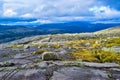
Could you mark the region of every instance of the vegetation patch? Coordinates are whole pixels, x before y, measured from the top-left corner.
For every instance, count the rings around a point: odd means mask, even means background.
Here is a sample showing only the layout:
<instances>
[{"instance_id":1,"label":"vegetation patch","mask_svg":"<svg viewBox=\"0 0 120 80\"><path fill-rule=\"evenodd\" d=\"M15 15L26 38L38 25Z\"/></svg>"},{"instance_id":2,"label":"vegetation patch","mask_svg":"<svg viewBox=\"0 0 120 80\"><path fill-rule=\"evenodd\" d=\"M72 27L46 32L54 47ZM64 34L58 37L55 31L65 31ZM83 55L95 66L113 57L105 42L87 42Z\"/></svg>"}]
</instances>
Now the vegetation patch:
<instances>
[{"instance_id":1,"label":"vegetation patch","mask_svg":"<svg viewBox=\"0 0 120 80\"><path fill-rule=\"evenodd\" d=\"M1 58L8 58L9 56L9 54L5 54L5 53L1 55Z\"/></svg>"},{"instance_id":2,"label":"vegetation patch","mask_svg":"<svg viewBox=\"0 0 120 80\"><path fill-rule=\"evenodd\" d=\"M33 54L41 54L47 51L45 50L40 50L42 49L38 50L34 52L31 53Z\"/></svg>"}]
</instances>

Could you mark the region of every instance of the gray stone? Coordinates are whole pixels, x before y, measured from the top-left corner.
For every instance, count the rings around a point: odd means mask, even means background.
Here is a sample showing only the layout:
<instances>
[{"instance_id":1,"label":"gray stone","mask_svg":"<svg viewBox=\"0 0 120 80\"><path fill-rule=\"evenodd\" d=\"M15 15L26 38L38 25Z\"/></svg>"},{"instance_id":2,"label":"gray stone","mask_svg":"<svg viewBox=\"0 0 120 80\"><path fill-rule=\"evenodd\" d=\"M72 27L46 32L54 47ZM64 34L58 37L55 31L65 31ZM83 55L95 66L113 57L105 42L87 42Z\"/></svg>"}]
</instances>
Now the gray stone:
<instances>
[{"instance_id":1,"label":"gray stone","mask_svg":"<svg viewBox=\"0 0 120 80\"><path fill-rule=\"evenodd\" d=\"M43 61L44 62L41 62L37 64L40 68L44 68L48 67L48 66L47 62Z\"/></svg>"},{"instance_id":2,"label":"gray stone","mask_svg":"<svg viewBox=\"0 0 120 80\"><path fill-rule=\"evenodd\" d=\"M8 67L16 65L14 64L16 63L8 62L1 62L0 65L0 67Z\"/></svg>"},{"instance_id":3,"label":"gray stone","mask_svg":"<svg viewBox=\"0 0 120 80\"><path fill-rule=\"evenodd\" d=\"M114 63L99 63L87 62L82 62L83 64L89 67L93 67L102 68L109 68L116 67L120 67L118 64Z\"/></svg>"},{"instance_id":4,"label":"gray stone","mask_svg":"<svg viewBox=\"0 0 120 80\"><path fill-rule=\"evenodd\" d=\"M16 64L25 64L33 62L32 61L24 59L11 59L13 60L9 60L8 62Z\"/></svg>"},{"instance_id":5,"label":"gray stone","mask_svg":"<svg viewBox=\"0 0 120 80\"><path fill-rule=\"evenodd\" d=\"M67 67L65 68L59 69L56 73L56 70L53 74L53 75L50 80L110 80L107 75L105 71L94 69L85 68L71 67Z\"/></svg>"},{"instance_id":6,"label":"gray stone","mask_svg":"<svg viewBox=\"0 0 120 80\"><path fill-rule=\"evenodd\" d=\"M73 78L69 76L67 76L61 73L55 71L52 78L49 80L73 80Z\"/></svg>"},{"instance_id":7,"label":"gray stone","mask_svg":"<svg viewBox=\"0 0 120 80\"><path fill-rule=\"evenodd\" d=\"M46 76L45 76L44 72L41 71L37 69L31 69L27 70L22 70L18 72L17 71L15 75L10 77L9 80L46 80Z\"/></svg>"},{"instance_id":8,"label":"gray stone","mask_svg":"<svg viewBox=\"0 0 120 80\"><path fill-rule=\"evenodd\" d=\"M120 72L120 68L111 68L111 70L112 70Z\"/></svg>"}]
</instances>

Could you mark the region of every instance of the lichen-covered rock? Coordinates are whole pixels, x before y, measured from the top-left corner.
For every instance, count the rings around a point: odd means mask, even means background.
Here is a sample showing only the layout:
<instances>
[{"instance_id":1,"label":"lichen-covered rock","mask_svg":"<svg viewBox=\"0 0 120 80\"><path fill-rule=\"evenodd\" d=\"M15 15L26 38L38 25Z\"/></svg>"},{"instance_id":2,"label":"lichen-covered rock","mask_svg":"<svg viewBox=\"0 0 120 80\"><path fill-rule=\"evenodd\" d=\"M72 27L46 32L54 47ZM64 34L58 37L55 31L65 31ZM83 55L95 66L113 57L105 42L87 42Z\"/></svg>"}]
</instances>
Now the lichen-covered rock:
<instances>
[{"instance_id":1,"label":"lichen-covered rock","mask_svg":"<svg viewBox=\"0 0 120 80\"><path fill-rule=\"evenodd\" d=\"M58 59L56 53L54 52L44 52L42 55L42 60L48 61L51 60L57 60Z\"/></svg>"}]
</instances>

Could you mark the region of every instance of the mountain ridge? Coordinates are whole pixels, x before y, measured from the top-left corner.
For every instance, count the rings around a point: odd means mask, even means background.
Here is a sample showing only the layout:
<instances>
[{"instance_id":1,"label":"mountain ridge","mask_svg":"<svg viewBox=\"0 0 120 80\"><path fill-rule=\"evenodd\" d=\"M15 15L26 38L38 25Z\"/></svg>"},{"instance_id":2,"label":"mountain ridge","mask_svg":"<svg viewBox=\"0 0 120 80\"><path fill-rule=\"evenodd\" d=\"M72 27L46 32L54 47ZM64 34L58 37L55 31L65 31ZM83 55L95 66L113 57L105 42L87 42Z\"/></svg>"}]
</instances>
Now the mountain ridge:
<instances>
[{"instance_id":1,"label":"mountain ridge","mask_svg":"<svg viewBox=\"0 0 120 80\"><path fill-rule=\"evenodd\" d=\"M111 24L113 23L109 24L93 24L89 22L83 22L85 21L80 22L75 21L73 22L61 23L47 24L43 24L36 27L28 27L23 25L19 26L21 25L0 25L0 43L7 42L14 40L21 39L21 38L33 36L38 35L44 35L53 34L57 34L72 33L81 33L94 32L102 30L113 27L113 26L117 26L120 24Z\"/></svg>"}]
</instances>

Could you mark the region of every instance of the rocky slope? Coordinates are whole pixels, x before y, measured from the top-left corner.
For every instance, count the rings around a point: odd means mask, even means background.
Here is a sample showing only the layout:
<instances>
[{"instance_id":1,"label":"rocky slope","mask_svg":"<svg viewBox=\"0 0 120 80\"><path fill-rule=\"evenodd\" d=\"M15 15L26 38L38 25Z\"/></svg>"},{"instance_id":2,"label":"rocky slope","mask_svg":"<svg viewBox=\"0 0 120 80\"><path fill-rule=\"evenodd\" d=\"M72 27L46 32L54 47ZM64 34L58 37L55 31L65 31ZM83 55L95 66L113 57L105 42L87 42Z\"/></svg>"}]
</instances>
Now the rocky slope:
<instances>
[{"instance_id":1,"label":"rocky slope","mask_svg":"<svg viewBox=\"0 0 120 80\"><path fill-rule=\"evenodd\" d=\"M120 46L120 28L112 28L114 29L110 29L93 33L89 33L71 34L64 34L48 35L29 37L25 38L11 42L2 44L0 44L0 80L120 80L120 50L119 52Z\"/></svg>"}]
</instances>

